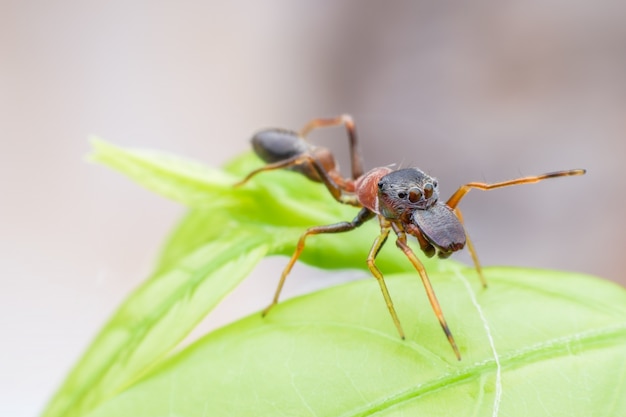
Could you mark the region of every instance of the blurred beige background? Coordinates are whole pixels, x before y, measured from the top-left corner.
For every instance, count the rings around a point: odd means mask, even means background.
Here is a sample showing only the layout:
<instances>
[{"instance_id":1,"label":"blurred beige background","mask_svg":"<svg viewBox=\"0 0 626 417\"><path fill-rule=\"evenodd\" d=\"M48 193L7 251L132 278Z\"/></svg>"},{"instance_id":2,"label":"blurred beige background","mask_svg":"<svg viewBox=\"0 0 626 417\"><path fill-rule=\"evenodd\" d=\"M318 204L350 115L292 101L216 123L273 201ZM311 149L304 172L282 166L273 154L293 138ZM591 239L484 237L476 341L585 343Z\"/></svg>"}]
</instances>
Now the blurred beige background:
<instances>
[{"instance_id":1,"label":"blurred beige background","mask_svg":"<svg viewBox=\"0 0 626 417\"><path fill-rule=\"evenodd\" d=\"M587 167L589 175L487 193L473 192L462 203L467 224L484 265L501 264L553 268L591 273L626 284L623 267L626 141L626 10L623 2L538 0L465 2L443 1L337 1L293 2L287 0L214 2L108 1L0 1L0 283L0 322L2 338L0 360L0 416L25 416L37 414L100 326L128 292L144 279L163 239L185 209L141 189L116 173L83 161L89 150L88 135L95 134L121 145L160 149L216 165L247 149L250 133L263 126L298 128L311 118L350 112L356 119L367 167L390 164L417 165L439 178L445 196L467 181L496 181L561 169ZM266 305L285 259L267 260L209 320L209 328ZM334 283L301 266L286 290L291 295ZM315 138L346 156L342 130L317 133ZM456 258L468 262L467 254Z\"/></svg>"}]
</instances>

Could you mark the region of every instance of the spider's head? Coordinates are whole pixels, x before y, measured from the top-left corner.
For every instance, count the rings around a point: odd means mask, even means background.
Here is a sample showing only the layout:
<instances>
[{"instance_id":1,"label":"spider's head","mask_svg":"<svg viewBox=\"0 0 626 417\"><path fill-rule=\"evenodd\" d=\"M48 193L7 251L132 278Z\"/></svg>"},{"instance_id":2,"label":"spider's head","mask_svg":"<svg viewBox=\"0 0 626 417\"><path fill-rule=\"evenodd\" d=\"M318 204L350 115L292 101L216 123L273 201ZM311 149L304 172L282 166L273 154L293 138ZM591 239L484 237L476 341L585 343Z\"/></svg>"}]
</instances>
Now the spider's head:
<instances>
[{"instance_id":1,"label":"spider's head","mask_svg":"<svg viewBox=\"0 0 626 417\"><path fill-rule=\"evenodd\" d=\"M378 183L378 194L379 210L382 215L390 219L402 218L405 213L409 214L416 210L426 210L437 203L439 196L438 183L436 179L416 168L407 168L394 171L382 177Z\"/></svg>"}]
</instances>

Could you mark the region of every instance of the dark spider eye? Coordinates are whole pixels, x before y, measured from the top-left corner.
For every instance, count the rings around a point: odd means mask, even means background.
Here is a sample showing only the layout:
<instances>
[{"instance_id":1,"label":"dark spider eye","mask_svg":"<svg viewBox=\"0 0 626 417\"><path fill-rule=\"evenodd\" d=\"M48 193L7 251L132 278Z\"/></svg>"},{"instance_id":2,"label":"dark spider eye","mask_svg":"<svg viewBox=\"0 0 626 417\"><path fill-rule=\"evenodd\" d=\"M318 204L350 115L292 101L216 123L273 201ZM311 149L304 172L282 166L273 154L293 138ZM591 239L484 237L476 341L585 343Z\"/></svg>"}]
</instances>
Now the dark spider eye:
<instances>
[{"instance_id":1,"label":"dark spider eye","mask_svg":"<svg viewBox=\"0 0 626 417\"><path fill-rule=\"evenodd\" d=\"M438 182L437 180L433 180L432 184L434 185L432 186L436 188L438 186Z\"/></svg>"},{"instance_id":2,"label":"dark spider eye","mask_svg":"<svg viewBox=\"0 0 626 417\"><path fill-rule=\"evenodd\" d=\"M412 188L409 192L409 201L413 203L415 203L422 199L422 192L417 188Z\"/></svg>"},{"instance_id":3,"label":"dark spider eye","mask_svg":"<svg viewBox=\"0 0 626 417\"><path fill-rule=\"evenodd\" d=\"M405 199L407 195L407 193L405 192L400 192L396 195L398 195L398 198L403 199Z\"/></svg>"},{"instance_id":4,"label":"dark spider eye","mask_svg":"<svg viewBox=\"0 0 626 417\"><path fill-rule=\"evenodd\" d=\"M384 184L383 183L382 181L379 181L378 184L377 183L379 189L382 189Z\"/></svg>"},{"instance_id":5,"label":"dark spider eye","mask_svg":"<svg viewBox=\"0 0 626 417\"><path fill-rule=\"evenodd\" d=\"M428 183L424 185L424 194L427 199L431 198L434 188L432 184L430 183Z\"/></svg>"}]
</instances>

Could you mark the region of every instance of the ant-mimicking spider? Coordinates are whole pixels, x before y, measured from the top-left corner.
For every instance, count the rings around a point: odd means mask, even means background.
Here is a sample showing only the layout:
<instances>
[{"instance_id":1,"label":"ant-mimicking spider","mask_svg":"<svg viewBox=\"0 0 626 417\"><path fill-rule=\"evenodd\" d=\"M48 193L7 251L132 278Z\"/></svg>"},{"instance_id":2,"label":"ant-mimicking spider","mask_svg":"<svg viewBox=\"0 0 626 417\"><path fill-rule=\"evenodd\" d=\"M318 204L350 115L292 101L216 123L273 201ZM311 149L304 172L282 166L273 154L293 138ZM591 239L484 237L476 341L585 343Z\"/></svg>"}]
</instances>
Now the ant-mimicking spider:
<instances>
[{"instance_id":1,"label":"ant-mimicking spider","mask_svg":"<svg viewBox=\"0 0 626 417\"><path fill-rule=\"evenodd\" d=\"M331 119L320 118L311 120L300 132L275 128L259 131L252 138L253 150L268 164L249 173L237 186L241 186L254 176L262 172L284 168L301 173L312 181L323 183L331 194L339 203L351 205L361 209L353 220L327 225L310 227L300 237L295 251L283 271L272 302L263 312L264 317L277 303L286 278L304 249L306 238L311 235L344 232L353 230L372 218L377 217L380 225L380 233L374 241L367 258L367 266L378 282L390 314L401 338L405 337L382 274L375 264L375 258L392 230L397 236L396 245L403 252L419 274L434 312L458 360L462 359L460 352L448 326L424 266L407 244L407 234L415 237L426 256L431 257L437 254L439 258L446 258L467 245L483 287L487 286L475 249L464 228L462 215L457 206L461 200L471 189L488 190L516 185L533 183L556 177L583 175L586 171L582 169L559 171L494 183L471 182L461 186L445 203L439 200L438 180L416 168L392 169L388 167L378 167L364 173L353 118L347 114ZM345 178L339 173L336 161L329 149L312 145L304 139L315 128L345 125L349 140L352 178Z\"/></svg>"}]
</instances>

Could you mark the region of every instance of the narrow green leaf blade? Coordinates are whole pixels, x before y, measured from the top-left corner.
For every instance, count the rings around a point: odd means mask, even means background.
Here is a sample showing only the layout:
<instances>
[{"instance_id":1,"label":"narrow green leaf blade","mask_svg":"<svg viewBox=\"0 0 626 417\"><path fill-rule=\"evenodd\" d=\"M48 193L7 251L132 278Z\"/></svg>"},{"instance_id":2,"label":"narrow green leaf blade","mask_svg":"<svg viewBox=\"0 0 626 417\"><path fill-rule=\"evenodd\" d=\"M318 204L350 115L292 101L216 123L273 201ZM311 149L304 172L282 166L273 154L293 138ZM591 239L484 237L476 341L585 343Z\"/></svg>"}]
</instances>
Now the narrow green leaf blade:
<instances>
[{"instance_id":1,"label":"narrow green leaf blade","mask_svg":"<svg viewBox=\"0 0 626 417\"><path fill-rule=\"evenodd\" d=\"M211 309L242 280L265 254L270 246L270 238L262 234L239 233L231 235L229 239L205 244L180 259L176 265L152 277L132 294L118 310L96 338L52 401L44 416L78 416L109 398L136 379L180 342Z\"/></svg>"},{"instance_id":2,"label":"narrow green leaf blade","mask_svg":"<svg viewBox=\"0 0 626 417\"><path fill-rule=\"evenodd\" d=\"M407 334L407 341L398 339L375 281L360 281L282 303L265 320L255 315L210 334L185 350L88 416L93 417L155 416L312 415L320 416L409 415L467 416L492 415L495 410L506 416L551 415L584 415L623 416L626 411L626 291L610 283L580 275L535 270L487 268L490 289L480 290L475 273L468 269L431 274L438 296L464 358L458 363L430 309L416 273L387 277L390 291Z\"/></svg>"},{"instance_id":3,"label":"narrow green leaf blade","mask_svg":"<svg viewBox=\"0 0 626 417\"><path fill-rule=\"evenodd\" d=\"M216 196L231 193L231 189L237 178L221 170L211 169L204 165L165 153L145 150L134 150L121 148L100 139L92 138L93 152L90 156L90 160L106 165L126 175L143 186L166 197L190 206L212 206L216 204ZM230 200L217 200L220 205L226 205Z\"/></svg>"}]
</instances>

